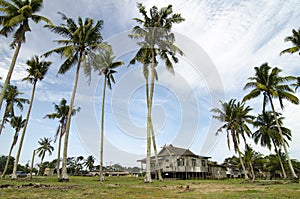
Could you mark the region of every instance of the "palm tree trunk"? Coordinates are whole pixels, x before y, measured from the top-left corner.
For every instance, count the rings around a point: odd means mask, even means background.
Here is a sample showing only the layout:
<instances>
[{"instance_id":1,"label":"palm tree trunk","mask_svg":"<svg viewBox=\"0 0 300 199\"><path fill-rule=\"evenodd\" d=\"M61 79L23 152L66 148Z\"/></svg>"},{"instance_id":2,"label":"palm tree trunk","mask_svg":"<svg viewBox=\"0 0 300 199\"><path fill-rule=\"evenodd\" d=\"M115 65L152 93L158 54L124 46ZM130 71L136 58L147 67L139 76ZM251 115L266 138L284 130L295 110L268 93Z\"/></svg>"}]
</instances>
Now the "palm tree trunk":
<instances>
[{"instance_id":1,"label":"palm tree trunk","mask_svg":"<svg viewBox=\"0 0 300 199\"><path fill-rule=\"evenodd\" d=\"M155 135L153 127L152 120L151 121L151 133L153 145L155 156L155 161L158 174L158 177L159 181L163 181L162 174L161 176L161 171L159 167L158 157L157 152L157 148L156 144ZM146 82L146 93L147 109L149 106L149 91L148 76L145 76Z\"/></svg>"},{"instance_id":2,"label":"palm tree trunk","mask_svg":"<svg viewBox=\"0 0 300 199\"><path fill-rule=\"evenodd\" d=\"M240 163L242 167L244 173L244 177L246 181L247 180L249 179L247 173L245 166L242 159L241 153L239 148L238 143L235 136L235 132L232 128L231 130L232 138L234 143L234 147L237 152L238 152Z\"/></svg>"},{"instance_id":3,"label":"palm tree trunk","mask_svg":"<svg viewBox=\"0 0 300 199\"><path fill-rule=\"evenodd\" d=\"M32 173L34 161L35 155L36 150L33 150L32 158L31 162L30 175L30 179L32 179Z\"/></svg>"},{"instance_id":4,"label":"palm tree trunk","mask_svg":"<svg viewBox=\"0 0 300 199\"><path fill-rule=\"evenodd\" d=\"M1 109L4 98L5 93L11 78L15 65L17 59L21 46L22 43L21 40L18 40L17 46L15 51L11 62L10 67L7 74L6 79L2 88L2 90L0 96L0 111Z\"/></svg>"},{"instance_id":5,"label":"palm tree trunk","mask_svg":"<svg viewBox=\"0 0 300 199\"><path fill-rule=\"evenodd\" d=\"M255 175L252 163L251 161L249 165L252 175L252 182L256 181L255 180Z\"/></svg>"},{"instance_id":6,"label":"palm tree trunk","mask_svg":"<svg viewBox=\"0 0 300 199\"><path fill-rule=\"evenodd\" d=\"M101 118L100 139L100 168L99 173L101 183L102 182L104 181L103 168L103 147L104 131L104 110L106 90L106 80L107 82L105 75L105 74L103 75L104 81L103 87L102 102L102 111L101 109L102 113Z\"/></svg>"},{"instance_id":7,"label":"palm tree trunk","mask_svg":"<svg viewBox=\"0 0 300 199\"><path fill-rule=\"evenodd\" d=\"M17 139L17 136L18 132L16 131L14 136L13 141L10 148L8 156L6 162L4 170L1 177L4 178L6 174L9 162L9 158L10 159L13 148L16 143Z\"/></svg>"},{"instance_id":8,"label":"palm tree trunk","mask_svg":"<svg viewBox=\"0 0 300 199\"><path fill-rule=\"evenodd\" d=\"M33 84L32 92L31 95L30 102L27 113L26 119L22 133L20 140L18 151L16 157L14 164L13 171L11 178L12 179L16 179L17 177L16 175L17 167L19 160L22 148L25 135L27 127L29 120L30 115L33 103L35 93L36 85L37 82L35 81Z\"/></svg>"},{"instance_id":9,"label":"palm tree trunk","mask_svg":"<svg viewBox=\"0 0 300 199\"><path fill-rule=\"evenodd\" d=\"M281 128L277 117L275 109L273 104L272 99L270 95L268 95L269 99L272 109L276 123L281 139L284 150L287 157L289 166L291 171L292 177L293 179L297 179L298 177L295 172L290 158L289 155L289 153L287 149L286 142L285 144Z\"/></svg>"},{"instance_id":10,"label":"palm tree trunk","mask_svg":"<svg viewBox=\"0 0 300 199\"><path fill-rule=\"evenodd\" d=\"M41 175L41 172L40 174L42 166L44 157L43 158L42 156L41 161L37 175L37 176Z\"/></svg>"},{"instance_id":11,"label":"palm tree trunk","mask_svg":"<svg viewBox=\"0 0 300 199\"><path fill-rule=\"evenodd\" d=\"M7 104L3 115L3 116L0 128L0 136L4 127L5 121L7 117L8 106Z\"/></svg>"},{"instance_id":12,"label":"palm tree trunk","mask_svg":"<svg viewBox=\"0 0 300 199\"><path fill-rule=\"evenodd\" d=\"M148 108L147 121L147 152L146 165L146 169L145 182L152 182L151 175L151 121L152 103L154 90L154 86L155 68L155 57L154 50L155 49L151 48L151 54L152 58L151 63L151 76L150 91L149 95L145 96L149 99L149 103L147 104Z\"/></svg>"},{"instance_id":13,"label":"palm tree trunk","mask_svg":"<svg viewBox=\"0 0 300 199\"><path fill-rule=\"evenodd\" d=\"M284 178L288 178L287 177L284 166L283 165L281 157L276 145L274 140L272 138L273 146L274 144L275 153L277 154L280 165L282 170L283 176Z\"/></svg>"},{"instance_id":14,"label":"palm tree trunk","mask_svg":"<svg viewBox=\"0 0 300 199\"><path fill-rule=\"evenodd\" d=\"M156 143L154 130L153 128L152 119L151 122L151 133L153 146L154 150L155 158L155 162L158 174L158 177L159 181L163 181L162 175L161 174L161 170L159 165L158 156Z\"/></svg>"},{"instance_id":15,"label":"palm tree trunk","mask_svg":"<svg viewBox=\"0 0 300 199\"><path fill-rule=\"evenodd\" d=\"M61 179L60 168L60 155L61 147L62 135L63 137L62 132L62 124L60 127L59 139L58 146L57 161L57 177L59 181Z\"/></svg>"},{"instance_id":16,"label":"palm tree trunk","mask_svg":"<svg viewBox=\"0 0 300 199\"><path fill-rule=\"evenodd\" d=\"M72 112L76 93L79 76L80 66L81 61L82 57L82 52L80 52L79 58L76 70L75 79L73 87L73 89L70 104L67 120L66 127L64 143L63 157L62 162L62 181L69 181L69 178L67 174L67 157L68 141L70 128Z\"/></svg>"}]
</instances>

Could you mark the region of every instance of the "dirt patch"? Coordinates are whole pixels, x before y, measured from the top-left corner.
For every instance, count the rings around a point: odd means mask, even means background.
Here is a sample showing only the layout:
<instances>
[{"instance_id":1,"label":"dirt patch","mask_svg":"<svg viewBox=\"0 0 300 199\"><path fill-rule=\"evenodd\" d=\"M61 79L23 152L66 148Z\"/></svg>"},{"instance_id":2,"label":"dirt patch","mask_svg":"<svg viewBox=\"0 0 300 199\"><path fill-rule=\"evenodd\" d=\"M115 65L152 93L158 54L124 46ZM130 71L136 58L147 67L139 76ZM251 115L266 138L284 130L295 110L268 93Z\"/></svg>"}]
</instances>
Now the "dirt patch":
<instances>
[{"instance_id":1,"label":"dirt patch","mask_svg":"<svg viewBox=\"0 0 300 199\"><path fill-rule=\"evenodd\" d=\"M0 185L1 190L2 189L9 188L18 188L18 189L30 187L35 188L41 188L46 190L61 189L73 189L79 187L77 186L72 186L60 185L54 186L56 185L51 185L36 183L30 183L28 184L16 185L8 184Z\"/></svg>"}]
</instances>

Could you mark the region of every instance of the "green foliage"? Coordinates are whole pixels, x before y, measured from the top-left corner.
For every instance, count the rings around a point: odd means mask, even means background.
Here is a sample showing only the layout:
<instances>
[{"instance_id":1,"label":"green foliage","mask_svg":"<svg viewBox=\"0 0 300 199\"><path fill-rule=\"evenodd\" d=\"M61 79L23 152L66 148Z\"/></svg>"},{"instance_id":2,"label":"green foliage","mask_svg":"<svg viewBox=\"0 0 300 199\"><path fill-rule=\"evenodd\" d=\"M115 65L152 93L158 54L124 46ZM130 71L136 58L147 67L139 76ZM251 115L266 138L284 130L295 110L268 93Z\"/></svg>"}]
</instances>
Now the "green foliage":
<instances>
[{"instance_id":1,"label":"green foliage","mask_svg":"<svg viewBox=\"0 0 300 199\"><path fill-rule=\"evenodd\" d=\"M0 170L2 173L4 169L5 167L5 166L8 156L1 155L3 156L0 157ZM8 166L7 173L12 173L14 162L15 158L14 157L10 157Z\"/></svg>"},{"instance_id":2,"label":"green foliage","mask_svg":"<svg viewBox=\"0 0 300 199\"><path fill-rule=\"evenodd\" d=\"M0 25L2 25L2 29L0 30L0 34L6 36L14 31L13 36L14 39L10 46L14 47L18 42L25 42L25 33L31 30L29 26L29 19L36 23L43 21L49 24L53 23L45 17L35 14L40 11L43 6L43 0L14 0L10 1L4 0L0 0L0 10L4 15L0 15Z\"/></svg>"},{"instance_id":3,"label":"green foliage","mask_svg":"<svg viewBox=\"0 0 300 199\"><path fill-rule=\"evenodd\" d=\"M295 29L292 30L292 35L287 37L286 37L284 41L287 42L291 42L293 46L293 47L288 48L282 51L281 51L280 55L287 53L293 54L294 53L299 52L299 56L300 54L300 29L299 27L298 31Z\"/></svg>"}]
</instances>

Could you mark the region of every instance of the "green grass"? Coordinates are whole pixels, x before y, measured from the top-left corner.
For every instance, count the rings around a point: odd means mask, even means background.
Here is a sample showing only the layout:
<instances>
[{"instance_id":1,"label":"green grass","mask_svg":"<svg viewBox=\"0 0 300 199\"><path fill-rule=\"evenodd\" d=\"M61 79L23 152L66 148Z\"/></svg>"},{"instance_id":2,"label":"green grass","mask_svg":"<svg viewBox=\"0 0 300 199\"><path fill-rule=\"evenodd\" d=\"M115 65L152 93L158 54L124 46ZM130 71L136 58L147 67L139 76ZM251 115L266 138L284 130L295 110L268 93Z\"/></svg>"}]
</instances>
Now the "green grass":
<instances>
[{"instance_id":1,"label":"green grass","mask_svg":"<svg viewBox=\"0 0 300 199\"><path fill-rule=\"evenodd\" d=\"M241 180L190 180L186 181L180 180L166 180L162 182L155 181L152 183L145 184L142 178L122 177L107 177L104 183L99 182L97 177L70 177L70 182L66 183L58 182L56 177L36 177L31 180L27 179L10 180L9 178L4 179L0 179L0 185L11 185L10 187L0 188L0 198L65 198L63 199L72 198L128 198L132 199L137 198L208 198L272 198L300 198L300 184L270 184L268 185L260 183L245 183ZM186 190L187 184L191 189ZM35 186L27 186L25 186L31 184Z\"/></svg>"}]
</instances>

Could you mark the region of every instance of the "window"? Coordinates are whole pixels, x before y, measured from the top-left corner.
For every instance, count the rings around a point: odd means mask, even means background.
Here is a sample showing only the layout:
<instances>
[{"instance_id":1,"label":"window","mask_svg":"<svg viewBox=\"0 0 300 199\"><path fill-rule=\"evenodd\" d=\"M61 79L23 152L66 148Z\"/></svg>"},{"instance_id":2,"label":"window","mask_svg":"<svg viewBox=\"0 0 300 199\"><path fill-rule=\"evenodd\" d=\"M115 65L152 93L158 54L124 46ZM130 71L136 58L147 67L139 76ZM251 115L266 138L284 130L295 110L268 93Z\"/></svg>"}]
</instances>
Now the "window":
<instances>
[{"instance_id":1,"label":"window","mask_svg":"<svg viewBox=\"0 0 300 199\"><path fill-rule=\"evenodd\" d=\"M196 165L196 159L191 159L192 166L195 167Z\"/></svg>"},{"instance_id":2,"label":"window","mask_svg":"<svg viewBox=\"0 0 300 199\"><path fill-rule=\"evenodd\" d=\"M201 160L201 165L204 167L206 167L206 161L205 160Z\"/></svg>"},{"instance_id":3,"label":"window","mask_svg":"<svg viewBox=\"0 0 300 199\"><path fill-rule=\"evenodd\" d=\"M183 158L179 158L178 160L177 158L177 166L184 166L184 159Z\"/></svg>"}]
</instances>

